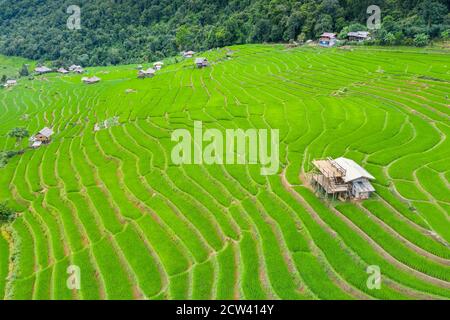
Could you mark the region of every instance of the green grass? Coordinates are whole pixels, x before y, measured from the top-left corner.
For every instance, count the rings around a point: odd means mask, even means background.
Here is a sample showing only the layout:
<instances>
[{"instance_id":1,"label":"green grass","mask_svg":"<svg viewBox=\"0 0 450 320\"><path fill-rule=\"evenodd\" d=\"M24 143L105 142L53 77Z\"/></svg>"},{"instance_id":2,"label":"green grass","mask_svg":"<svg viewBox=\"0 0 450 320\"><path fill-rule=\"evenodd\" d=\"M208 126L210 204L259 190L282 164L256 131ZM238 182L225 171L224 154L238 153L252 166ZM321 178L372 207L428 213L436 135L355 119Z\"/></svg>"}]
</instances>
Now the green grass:
<instances>
[{"instance_id":1,"label":"green grass","mask_svg":"<svg viewBox=\"0 0 450 320\"><path fill-rule=\"evenodd\" d=\"M0 92L0 151L27 148L26 138L19 146L6 134L14 127L24 127L33 133L45 126L52 126L55 132L52 143L37 150L27 149L23 155L13 157L5 168L0 169L0 201L7 201L20 215L11 226L17 236L17 243L8 243L0 237L0 298L6 294L13 299L129 299L142 297L152 299L345 299L366 298L385 299L450 298L448 287L428 281L405 267L449 283L450 235L448 188L450 172L448 91L450 82L448 53L408 48L358 47L348 50L303 47L288 49L281 45L246 45L229 47L235 52L230 60L224 58L227 50L222 49L201 53L213 63L203 70L194 69L191 59L167 65L152 79L137 80L135 66L90 67L88 73L103 78L100 83L90 86L82 84L80 75L49 74L32 80L21 78L18 86ZM280 129L280 171L271 177L260 176L259 165L174 165L170 158L172 148L171 133L178 128L192 130L194 120L202 121L205 129ZM354 204L329 203L308 190L300 173L310 170L312 159L345 156L360 163L375 176L376 197L361 204L371 214ZM381 266L383 280L381 290L370 290L366 284L369 265ZM72 264L81 268L81 287L79 291L66 289L67 269ZM0 72L15 73L26 60L0 56ZM346 218L400 263L402 267L388 259L346 222ZM118 116L120 125L94 133L94 124ZM7 279L12 246L20 252L13 262L14 277ZM282 184L285 178L292 186Z\"/></svg>"}]
</instances>

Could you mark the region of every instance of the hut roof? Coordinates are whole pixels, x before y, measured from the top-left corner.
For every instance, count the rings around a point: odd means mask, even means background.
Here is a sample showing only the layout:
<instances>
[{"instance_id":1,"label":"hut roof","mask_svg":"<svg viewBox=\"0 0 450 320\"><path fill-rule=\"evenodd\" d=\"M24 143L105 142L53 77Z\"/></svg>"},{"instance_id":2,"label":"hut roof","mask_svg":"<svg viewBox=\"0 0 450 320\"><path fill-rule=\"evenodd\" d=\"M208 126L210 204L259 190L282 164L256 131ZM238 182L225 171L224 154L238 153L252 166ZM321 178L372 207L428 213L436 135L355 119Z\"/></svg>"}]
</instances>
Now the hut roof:
<instances>
[{"instance_id":1,"label":"hut roof","mask_svg":"<svg viewBox=\"0 0 450 320\"><path fill-rule=\"evenodd\" d=\"M370 34L369 32L365 31L359 31L355 32L348 32L347 36L352 37L367 38Z\"/></svg>"},{"instance_id":2,"label":"hut roof","mask_svg":"<svg viewBox=\"0 0 450 320\"><path fill-rule=\"evenodd\" d=\"M155 72L155 69L151 68L146 69L148 70L139 70L139 73L144 74L155 74L156 70Z\"/></svg>"},{"instance_id":3,"label":"hut roof","mask_svg":"<svg viewBox=\"0 0 450 320\"><path fill-rule=\"evenodd\" d=\"M40 132L39 130L39 134L40 134L46 137L51 137L49 136L53 135L53 130L47 127L43 128Z\"/></svg>"},{"instance_id":4,"label":"hut roof","mask_svg":"<svg viewBox=\"0 0 450 320\"><path fill-rule=\"evenodd\" d=\"M341 157L334 160L336 163L346 171L345 175L343 178L345 182L349 182L360 178L366 178L372 180L376 179L372 176L372 175L359 165L355 162L353 160Z\"/></svg>"},{"instance_id":5,"label":"hut roof","mask_svg":"<svg viewBox=\"0 0 450 320\"><path fill-rule=\"evenodd\" d=\"M207 61L207 59L203 57L199 57L195 59L195 63L198 64L202 63L206 61Z\"/></svg>"},{"instance_id":6,"label":"hut roof","mask_svg":"<svg viewBox=\"0 0 450 320\"><path fill-rule=\"evenodd\" d=\"M333 39L336 38L336 34L335 33L325 32L321 35L321 37Z\"/></svg>"},{"instance_id":7,"label":"hut roof","mask_svg":"<svg viewBox=\"0 0 450 320\"><path fill-rule=\"evenodd\" d=\"M92 83L99 82L101 79L95 76L91 77L83 77L82 80L83 82L88 83Z\"/></svg>"},{"instance_id":8,"label":"hut roof","mask_svg":"<svg viewBox=\"0 0 450 320\"><path fill-rule=\"evenodd\" d=\"M35 68L35 71L39 73L50 72L51 70L51 69L45 66L43 66Z\"/></svg>"},{"instance_id":9,"label":"hut roof","mask_svg":"<svg viewBox=\"0 0 450 320\"><path fill-rule=\"evenodd\" d=\"M78 68L83 68L81 66L73 64L73 66L72 64L69 68L70 71L72 71Z\"/></svg>"}]
</instances>

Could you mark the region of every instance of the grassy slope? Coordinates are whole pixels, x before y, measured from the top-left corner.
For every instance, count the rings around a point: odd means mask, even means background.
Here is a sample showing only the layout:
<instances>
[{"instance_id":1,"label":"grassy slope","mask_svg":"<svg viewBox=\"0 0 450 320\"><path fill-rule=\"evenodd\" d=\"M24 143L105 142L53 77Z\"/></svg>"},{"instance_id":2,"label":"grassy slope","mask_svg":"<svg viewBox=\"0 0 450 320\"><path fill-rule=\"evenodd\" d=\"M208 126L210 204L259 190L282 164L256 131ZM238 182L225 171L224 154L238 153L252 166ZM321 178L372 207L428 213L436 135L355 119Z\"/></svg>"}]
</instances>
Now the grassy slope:
<instances>
[{"instance_id":1,"label":"grassy slope","mask_svg":"<svg viewBox=\"0 0 450 320\"><path fill-rule=\"evenodd\" d=\"M390 49L360 48L353 50L302 48L287 50L282 46L249 45L232 47L233 55L229 61L223 48L205 53L212 63L212 67L202 70L193 69L191 60L167 65L152 79L138 80L133 66L88 68L88 74L103 78L100 84L84 86L78 76L47 75L31 81L22 79L17 87L0 92L0 150L14 149L15 141L5 137L8 130L19 125L35 131L46 125L52 125L57 133L51 145L14 158L0 174L0 200L11 199L24 215L12 225L21 239L22 255L18 267L18 278L11 285L13 298L86 298L250 298L321 299L450 297L448 260L450 251L442 242L450 242L448 189L449 127L448 91L450 78L447 53L405 48ZM280 128L282 169L279 175L266 178L259 175L259 166L173 166L170 161L170 134L174 128L192 128L194 120L202 120L206 128ZM362 208L351 205L328 207L304 188L289 186L300 184L299 171L310 169L309 159L342 155L363 162L375 176L378 195ZM66 267L75 263L82 268L82 289L72 292L65 287ZM381 290L368 290L366 266L380 265L384 279ZM94 133L93 124L117 115L122 125Z\"/></svg>"},{"instance_id":2,"label":"grassy slope","mask_svg":"<svg viewBox=\"0 0 450 320\"><path fill-rule=\"evenodd\" d=\"M0 56L0 78L4 75L6 75L8 79L10 79L8 78L14 79L18 78L18 74L21 69L23 64L28 64L29 66L29 70L33 70L35 63L32 61L24 58L18 57L9 57L1 55Z\"/></svg>"}]
</instances>

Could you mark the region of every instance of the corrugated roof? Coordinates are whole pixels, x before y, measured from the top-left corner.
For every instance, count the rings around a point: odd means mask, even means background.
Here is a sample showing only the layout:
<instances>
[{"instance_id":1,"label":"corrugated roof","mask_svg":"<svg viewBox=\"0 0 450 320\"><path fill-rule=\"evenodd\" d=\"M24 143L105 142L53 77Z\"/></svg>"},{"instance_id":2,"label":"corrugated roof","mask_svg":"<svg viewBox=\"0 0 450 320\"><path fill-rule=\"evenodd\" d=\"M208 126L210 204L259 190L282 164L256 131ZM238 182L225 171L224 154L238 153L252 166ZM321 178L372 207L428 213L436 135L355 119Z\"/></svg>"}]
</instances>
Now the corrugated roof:
<instances>
[{"instance_id":1,"label":"corrugated roof","mask_svg":"<svg viewBox=\"0 0 450 320\"><path fill-rule=\"evenodd\" d=\"M34 70L37 72L47 72L51 71L51 69L45 66L41 66L43 67L38 67Z\"/></svg>"},{"instance_id":2,"label":"corrugated roof","mask_svg":"<svg viewBox=\"0 0 450 320\"><path fill-rule=\"evenodd\" d=\"M337 34L333 33L326 32L322 34L321 37L335 38L337 36L335 35Z\"/></svg>"},{"instance_id":3,"label":"corrugated roof","mask_svg":"<svg viewBox=\"0 0 450 320\"><path fill-rule=\"evenodd\" d=\"M38 132L42 135L46 137L50 137L53 133L53 130L47 127L44 128L40 131Z\"/></svg>"},{"instance_id":4,"label":"corrugated roof","mask_svg":"<svg viewBox=\"0 0 450 320\"><path fill-rule=\"evenodd\" d=\"M341 157L334 160L334 161L344 169L346 170L346 174L343 178L345 182L349 182L355 180L359 178L365 178L373 180L375 179L372 175L359 165L355 162L353 160Z\"/></svg>"}]
</instances>

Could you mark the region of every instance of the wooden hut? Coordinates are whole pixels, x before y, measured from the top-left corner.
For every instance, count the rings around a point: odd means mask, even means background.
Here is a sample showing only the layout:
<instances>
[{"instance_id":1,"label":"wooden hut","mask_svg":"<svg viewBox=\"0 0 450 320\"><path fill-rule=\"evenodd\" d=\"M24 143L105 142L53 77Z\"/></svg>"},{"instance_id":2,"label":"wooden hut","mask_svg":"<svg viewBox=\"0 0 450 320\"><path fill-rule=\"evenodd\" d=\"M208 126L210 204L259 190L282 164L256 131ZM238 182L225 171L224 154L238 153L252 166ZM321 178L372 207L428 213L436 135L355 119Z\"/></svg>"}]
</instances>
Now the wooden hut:
<instances>
[{"instance_id":1,"label":"wooden hut","mask_svg":"<svg viewBox=\"0 0 450 320\"><path fill-rule=\"evenodd\" d=\"M195 53L194 51L185 51L182 53L183 57L188 58L192 58Z\"/></svg>"},{"instance_id":2,"label":"wooden hut","mask_svg":"<svg viewBox=\"0 0 450 320\"><path fill-rule=\"evenodd\" d=\"M52 69L49 68L45 66L40 66L42 67L37 67L35 68L35 72L38 74L43 74L47 73L52 72Z\"/></svg>"},{"instance_id":3,"label":"wooden hut","mask_svg":"<svg viewBox=\"0 0 450 320\"><path fill-rule=\"evenodd\" d=\"M98 83L101 79L95 76L91 77L83 77L82 80L85 84L93 84Z\"/></svg>"},{"instance_id":4,"label":"wooden hut","mask_svg":"<svg viewBox=\"0 0 450 320\"><path fill-rule=\"evenodd\" d=\"M351 41L364 42L362 41L370 40L370 33L366 31L359 31L355 32L349 32L347 35L348 40Z\"/></svg>"},{"instance_id":5,"label":"wooden hut","mask_svg":"<svg viewBox=\"0 0 450 320\"><path fill-rule=\"evenodd\" d=\"M17 84L17 80L7 80L5 84L4 83L4 87L8 88L9 87L15 86Z\"/></svg>"},{"instance_id":6,"label":"wooden hut","mask_svg":"<svg viewBox=\"0 0 450 320\"><path fill-rule=\"evenodd\" d=\"M155 70L159 70L162 69L162 68L164 64L162 61L158 61L158 62L153 63L153 67Z\"/></svg>"},{"instance_id":7,"label":"wooden hut","mask_svg":"<svg viewBox=\"0 0 450 320\"><path fill-rule=\"evenodd\" d=\"M195 59L195 64L197 67L198 68L203 68L208 66L208 61L207 59L203 57L200 57Z\"/></svg>"},{"instance_id":8,"label":"wooden hut","mask_svg":"<svg viewBox=\"0 0 450 320\"><path fill-rule=\"evenodd\" d=\"M323 47L331 47L335 45L337 40L336 38L336 34L335 33L325 32L320 37L319 41L319 45Z\"/></svg>"},{"instance_id":9,"label":"wooden hut","mask_svg":"<svg viewBox=\"0 0 450 320\"><path fill-rule=\"evenodd\" d=\"M139 70L138 73L138 78L152 78L155 74L156 73L155 69L151 68L150 68L146 70Z\"/></svg>"},{"instance_id":10,"label":"wooden hut","mask_svg":"<svg viewBox=\"0 0 450 320\"><path fill-rule=\"evenodd\" d=\"M361 200L369 198L370 196L375 190L369 181L375 179L371 174L351 159L341 157L334 160L330 158L319 160L314 160L313 164L316 169L316 171L312 173L311 178L312 184L334 198L344 199L351 198L349 199Z\"/></svg>"},{"instance_id":11,"label":"wooden hut","mask_svg":"<svg viewBox=\"0 0 450 320\"><path fill-rule=\"evenodd\" d=\"M53 134L54 133L52 129L47 127L44 127L43 129L30 138L30 140L32 143L32 145L30 145L34 148L37 148L41 146L42 144L46 144L50 143L51 139L51 137Z\"/></svg>"}]
</instances>

